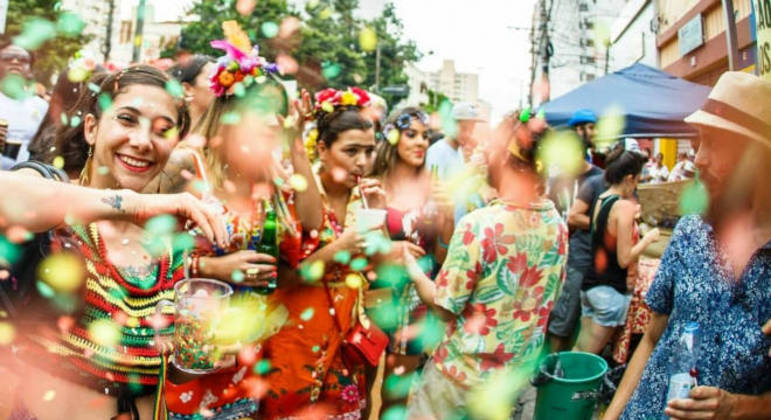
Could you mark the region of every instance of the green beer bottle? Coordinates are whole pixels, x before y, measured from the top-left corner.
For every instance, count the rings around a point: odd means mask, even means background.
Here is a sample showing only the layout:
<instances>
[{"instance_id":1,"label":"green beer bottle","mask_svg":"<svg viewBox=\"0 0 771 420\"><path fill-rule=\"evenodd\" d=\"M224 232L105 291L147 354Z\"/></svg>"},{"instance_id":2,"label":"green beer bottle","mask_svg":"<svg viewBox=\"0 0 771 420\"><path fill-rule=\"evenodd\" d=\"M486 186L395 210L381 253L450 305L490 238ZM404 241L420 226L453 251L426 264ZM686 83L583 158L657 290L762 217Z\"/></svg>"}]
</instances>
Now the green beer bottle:
<instances>
[{"instance_id":1,"label":"green beer bottle","mask_svg":"<svg viewBox=\"0 0 771 420\"><path fill-rule=\"evenodd\" d=\"M261 238L256 250L259 253L267 254L273 256L278 262L279 254L278 239L277 231L278 225L276 211L268 200L264 200L265 218ZM273 293L277 286L277 278L274 277L269 279L267 285L253 288L257 293L265 295Z\"/></svg>"}]
</instances>

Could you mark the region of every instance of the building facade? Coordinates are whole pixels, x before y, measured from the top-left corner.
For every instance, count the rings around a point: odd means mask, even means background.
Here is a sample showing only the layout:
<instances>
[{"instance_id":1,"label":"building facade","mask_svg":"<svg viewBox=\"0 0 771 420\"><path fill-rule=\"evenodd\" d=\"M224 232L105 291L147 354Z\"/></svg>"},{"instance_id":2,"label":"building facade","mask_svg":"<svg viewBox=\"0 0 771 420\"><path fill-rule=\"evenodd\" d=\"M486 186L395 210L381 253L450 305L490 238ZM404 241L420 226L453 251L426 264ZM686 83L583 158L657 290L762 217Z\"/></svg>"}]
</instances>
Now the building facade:
<instances>
[{"instance_id":1,"label":"building facade","mask_svg":"<svg viewBox=\"0 0 771 420\"><path fill-rule=\"evenodd\" d=\"M612 23L616 19L628 0L538 0L535 5L531 35L533 58L531 72L532 81L548 79L548 92L545 99L555 98L574 89L582 84L605 74L612 64L608 59L609 52L607 47Z\"/></svg>"},{"instance_id":2,"label":"building facade","mask_svg":"<svg viewBox=\"0 0 771 420\"><path fill-rule=\"evenodd\" d=\"M609 55L610 59L609 68L611 72L622 69L638 62L658 69L658 52L656 41L658 21L656 8L657 4L656 0L629 0L611 26L610 37L611 42Z\"/></svg>"},{"instance_id":3,"label":"building facade","mask_svg":"<svg viewBox=\"0 0 771 420\"><path fill-rule=\"evenodd\" d=\"M441 68L436 71L430 72L423 71L412 64L406 64L405 73L408 77L409 95L403 103L413 105L425 105L429 99L428 90L442 93L454 103L461 102L470 102L475 103L482 109L490 109L489 104L480 103L479 96L478 77L477 73L466 73L456 71L454 60L444 60Z\"/></svg>"},{"instance_id":4,"label":"building facade","mask_svg":"<svg viewBox=\"0 0 771 420\"><path fill-rule=\"evenodd\" d=\"M728 53L725 33L726 21L721 0L658 0L659 28L657 39L657 45L660 55L660 67L665 71L694 82L713 86L721 74L728 70ZM752 71L755 61L755 43L752 37L750 17L752 10L752 0L734 0L734 15L736 23L739 54L738 69Z\"/></svg>"}]
</instances>

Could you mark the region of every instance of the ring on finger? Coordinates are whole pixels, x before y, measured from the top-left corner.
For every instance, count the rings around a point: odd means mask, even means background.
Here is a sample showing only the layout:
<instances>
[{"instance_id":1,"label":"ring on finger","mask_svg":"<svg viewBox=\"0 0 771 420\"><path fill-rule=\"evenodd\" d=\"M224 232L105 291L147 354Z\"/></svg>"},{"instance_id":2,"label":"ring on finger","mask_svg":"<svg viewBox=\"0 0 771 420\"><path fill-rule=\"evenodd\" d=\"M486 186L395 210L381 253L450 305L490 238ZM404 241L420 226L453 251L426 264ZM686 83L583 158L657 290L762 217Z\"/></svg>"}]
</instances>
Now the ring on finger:
<instances>
[{"instance_id":1,"label":"ring on finger","mask_svg":"<svg viewBox=\"0 0 771 420\"><path fill-rule=\"evenodd\" d=\"M251 279L255 279L258 277L259 273L259 269L257 268L251 268L246 270L246 276Z\"/></svg>"}]
</instances>

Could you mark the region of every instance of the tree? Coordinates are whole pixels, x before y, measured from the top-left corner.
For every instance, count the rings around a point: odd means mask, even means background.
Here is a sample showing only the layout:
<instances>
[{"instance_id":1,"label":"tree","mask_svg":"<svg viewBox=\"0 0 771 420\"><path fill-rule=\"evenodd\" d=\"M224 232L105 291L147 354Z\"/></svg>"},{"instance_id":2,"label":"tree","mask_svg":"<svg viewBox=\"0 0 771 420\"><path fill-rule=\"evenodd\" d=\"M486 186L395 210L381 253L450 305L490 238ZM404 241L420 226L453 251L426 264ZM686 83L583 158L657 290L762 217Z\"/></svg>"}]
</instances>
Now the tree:
<instances>
[{"instance_id":1,"label":"tree","mask_svg":"<svg viewBox=\"0 0 771 420\"><path fill-rule=\"evenodd\" d=\"M295 75L301 86L314 90L327 86L341 88L354 85L370 89L375 85L376 51L363 51L359 41L360 31L366 27L375 31L381 51L380 87L405 83L407 78L403 71L405 63L418 59L417 48L413 42L402 40L402 24L396 15L393 5L387 5L381 16L368 22L356 17L355 12L358 7L358 0L320 0L308 3L303 11L296 10L284 0L260 0L253 11L246 15L239 15L232 0L197 1L191 12L201 17L199 21L188 24L183 30L179 47L190 52L210 54L216 56L223 54L210 48L209 41L223 38L221 22L231 19L236 20L248 33L252 42L260 45L260 54L273 61L280 52L290 55L299 63L300 71ZM273 29L287 18L302 19L302 24L298 32L286 39L275 35Z\"/></svg>"},{"instance_id":2,"label":"tree","mask_svg":"<svg viewBox=\"0 0 771 420\"><path fill-rule=\"evenodd\" d=\"M76 17L59 9L59 1L53 0L10 0L6 22L7 26L5 33L7 37L13 37L22 34L27 24L27 31L34 31L38 29L34 26L30 28L29 24L37 22L44 24L43 19L53 24L58 24L56 36L46 41L35 50L35 62L33 68L33 78L47 86L51 85L52 77L68 65L68 60L90 39L78 30L63 35L62 30L62 25L77 26Z\"/></svg>"}]
</instances>

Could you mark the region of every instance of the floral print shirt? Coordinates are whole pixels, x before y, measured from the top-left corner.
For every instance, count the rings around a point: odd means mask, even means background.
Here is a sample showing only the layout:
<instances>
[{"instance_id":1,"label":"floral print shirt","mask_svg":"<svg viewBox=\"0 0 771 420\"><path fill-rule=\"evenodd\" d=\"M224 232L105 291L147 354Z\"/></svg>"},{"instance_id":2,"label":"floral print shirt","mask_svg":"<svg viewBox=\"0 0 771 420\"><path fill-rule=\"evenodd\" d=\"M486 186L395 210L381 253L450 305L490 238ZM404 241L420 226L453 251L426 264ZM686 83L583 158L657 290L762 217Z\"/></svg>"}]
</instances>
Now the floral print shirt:
<instances>
[{"instance_id":1,"label":"floral print shirt","mask_svg":"<svg viewBox=\"0 0 771 420\"><path fill-rule=\"evenodd\" d=\"M433 354L433 360L442 372L461 386L471 387L481 382L491 373L498 369L516 366L538 353L544 341L548 317L564 276L567 246L567 229L551 201L543 199L526 207L517 207L498 200L463 217L456 228L450 243L447 257L437 278L435 303L458 316L453 324L449 325L443 341Z\"/></svg>"},{"instance_id":2,"label":"floral print shirt","mask_svg":"<svg viewBox=\"0 0 771 420\"><path fill-rule=\"evenodd\" d=\"M681 219L662 258L659 269L646 297L647 304L657 313L669 315L668 324L649 359L639 383L623 414L624 419L646 419L663 417L670 373L668 368L679 338L688 322L699 322L700 349L697 364L699 385L718 387L731 393L760 394L771 390L771 359L768 355L771 338L762 334L761 327L771 316L771 244L767 244L752 257L740 278L735 279L730 266L715 242L712 228L697 216L688 216Z\"/></svg>"}]
</instances>

